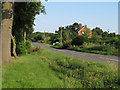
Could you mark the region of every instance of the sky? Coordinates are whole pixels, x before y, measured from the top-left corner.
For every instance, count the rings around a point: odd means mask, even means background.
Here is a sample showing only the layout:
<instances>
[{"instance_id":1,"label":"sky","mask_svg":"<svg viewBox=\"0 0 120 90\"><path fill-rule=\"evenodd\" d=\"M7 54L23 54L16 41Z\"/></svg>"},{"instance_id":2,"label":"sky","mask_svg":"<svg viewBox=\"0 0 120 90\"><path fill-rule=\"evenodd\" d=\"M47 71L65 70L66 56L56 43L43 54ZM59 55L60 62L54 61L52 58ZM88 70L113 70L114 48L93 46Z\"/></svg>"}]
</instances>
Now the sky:
<instances>
[{"instance_id":1,"label":"sky","mask_svg":"<svg viewBox=\"0 0 120 90\"><path fill-rule=\"evenodd\" d=\"M45 32L54 33L56 29L57 31L58 29L58 28L62 26L63 27L68 26L66 25L71 25L76 22L81 24L83 25L87 25L87 27L91 30L96 27L100 27L103 31L106 31L118 33L118 2L45 2L41 3L45 6L46 11L46 15L42 14L38 15L37 14L34 23L35 23L34 30L34 32Z\"/></svg>"}]
</instances>

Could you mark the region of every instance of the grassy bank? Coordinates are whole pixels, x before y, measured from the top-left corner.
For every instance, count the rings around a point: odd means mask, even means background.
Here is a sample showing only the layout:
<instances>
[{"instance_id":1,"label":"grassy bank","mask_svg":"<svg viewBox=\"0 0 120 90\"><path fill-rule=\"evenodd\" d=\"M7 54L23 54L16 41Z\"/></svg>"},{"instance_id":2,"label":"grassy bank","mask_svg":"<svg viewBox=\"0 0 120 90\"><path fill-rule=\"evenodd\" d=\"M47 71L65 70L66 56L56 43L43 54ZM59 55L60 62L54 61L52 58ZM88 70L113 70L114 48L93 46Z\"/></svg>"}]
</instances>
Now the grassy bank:
<instances>
[{"instance_id":1,"label":"grassy bank","mask_svg":"<svg viewBox=\"0 0 120 90\"><path fill-rule=\"evenodd\" d=\"M13 59L12 63L3 65L3 80L2 82L3 88L46 88L116 88L120 86L120 77L118 80L118 70L116 67L103 64L99 63L90 62L83 60L78 59L69 57L61 54L56 53L42 49L39 50L41 51L34 52L25 56L22 56L17 59L18 60Z\"/></svg>"},{"instance_id":2,"label":"grassy bank","mask_svg":"<svg viewBox=\"0 0 120 90\"><path fill-rule=\"evenodd\" d=\"M70 47L66 49L71 50L82 52L85 52L98 54L107 55L111 55L118 56L118 50L105 51L97 50L96 51L93 47L93 51L92 48L82 48L75 46L77 47Z\"/></svg>"},{"instance_id":3,"label":"grassy bank","mask_svg":"<svg viewBox=\"0 0 120 90\"><path fill-rule=\"evenodd\" d=\"M118 56L118 49L117 49L113 46L108 45L104 45L89 43L84 43L83 45L77 46L71 46L67 47L55 45L56 46L50 46L58 49L65 49L72 50L80 52L84 52L93 53L105 55L111 55Z\"/></svg>"}]
</instances>

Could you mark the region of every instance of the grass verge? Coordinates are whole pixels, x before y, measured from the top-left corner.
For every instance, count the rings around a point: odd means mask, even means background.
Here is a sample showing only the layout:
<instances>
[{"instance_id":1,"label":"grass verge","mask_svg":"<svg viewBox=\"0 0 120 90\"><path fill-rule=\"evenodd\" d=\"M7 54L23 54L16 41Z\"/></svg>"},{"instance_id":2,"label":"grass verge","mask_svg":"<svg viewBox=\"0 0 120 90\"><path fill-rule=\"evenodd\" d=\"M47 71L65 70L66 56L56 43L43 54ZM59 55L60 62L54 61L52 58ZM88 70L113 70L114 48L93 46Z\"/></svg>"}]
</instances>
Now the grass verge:
<instances>
[{"instance_id":1,"label":"grass verge","mask_svg":"<svg viewBox=\"0 0 120 90\"><path fill-rule=\"evenodd\" d=\"M80 52L83 52L92 53L106 55L111 55L118 56L118 50L116 49L109 49L109 51L105 50L107 51L101 50L92 50L92 48L81 48L78 46L72 47L74 46L71 47L65 48L61 46L56 46L58 45L54 46L51 46L53 45L49 46L57 49L65 49L72 50ZM109 47L108 46L108 48L109 48Z\"/></svg>"},{"instance_id":2,"label":"grass verge","mask_svg":"<svg viewBox=\"0 0 120 90\"><path fill-rule=\"evenodd\" d=\"M13 59L12 63L3 65L3 74L2 87L5 88L118 88L120 85L120 76L118 79L118 70L116 67L100 63L90 62L83 60L78 59L69 57L62 54L60 54L43 49L40 49L39 51L28 54L29 55L19 57L17 60Z\"/></svg>"}]
</instances>

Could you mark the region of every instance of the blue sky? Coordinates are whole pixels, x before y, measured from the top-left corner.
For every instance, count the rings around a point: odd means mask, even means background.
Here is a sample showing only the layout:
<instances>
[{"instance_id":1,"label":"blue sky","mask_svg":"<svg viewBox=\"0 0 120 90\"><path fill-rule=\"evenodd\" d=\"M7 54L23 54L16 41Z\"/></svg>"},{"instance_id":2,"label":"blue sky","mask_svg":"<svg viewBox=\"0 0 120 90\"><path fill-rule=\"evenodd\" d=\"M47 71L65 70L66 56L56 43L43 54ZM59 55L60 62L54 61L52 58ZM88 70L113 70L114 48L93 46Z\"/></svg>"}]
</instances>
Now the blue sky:
<instances>
[{"instance_id":1,"label":"blue sky","mask_svg":"<svg viewBox=\"0 0 120 90\"><path fill-rule=\"evenodd\" d=\"M43 2L44 7L45 5L46 11L46 15L41 14L36 16L35 22L36 26L34 26L35 32L39 31L40 32L49 32L54 33L55 30L59 30L57 29L61 26L65 27L64 26L70 25L76 22L79 23L81 23L83 25L87 25L87 27L91 29L91 30L96 27L100 27L104 31L108 31L118 33L118 3L116 2L46 2L48 3Z\"/></svg>"}]
</instances>

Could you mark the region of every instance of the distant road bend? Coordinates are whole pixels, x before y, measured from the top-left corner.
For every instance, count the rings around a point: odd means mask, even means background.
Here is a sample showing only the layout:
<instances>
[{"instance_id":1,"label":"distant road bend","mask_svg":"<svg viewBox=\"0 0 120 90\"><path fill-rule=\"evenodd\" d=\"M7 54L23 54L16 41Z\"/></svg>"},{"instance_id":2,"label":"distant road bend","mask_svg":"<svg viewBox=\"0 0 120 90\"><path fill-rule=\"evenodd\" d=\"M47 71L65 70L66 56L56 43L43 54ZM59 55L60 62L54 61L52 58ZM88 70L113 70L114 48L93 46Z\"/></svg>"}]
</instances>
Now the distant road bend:
<instances>
[{"instance_id":1,"label":"distant road bend","mask_svg":"<svg viewBox=\"0 0 120 90\"><path fill-rule=\"evenodd\" d=\"M52 51L55 52L61 53L66 55L71 56L82 59L91 61L100 62L107 63L111 64L109 63L116 64L117 65L119 61L118 58L118 56L113 56L103 55L91 53L88 53L75 51L63 49L56 49L46 45L40 44L42 43L32 42L32 45L35 46L40 46L44 48Z\"/></svg>"}]
</instances>

